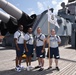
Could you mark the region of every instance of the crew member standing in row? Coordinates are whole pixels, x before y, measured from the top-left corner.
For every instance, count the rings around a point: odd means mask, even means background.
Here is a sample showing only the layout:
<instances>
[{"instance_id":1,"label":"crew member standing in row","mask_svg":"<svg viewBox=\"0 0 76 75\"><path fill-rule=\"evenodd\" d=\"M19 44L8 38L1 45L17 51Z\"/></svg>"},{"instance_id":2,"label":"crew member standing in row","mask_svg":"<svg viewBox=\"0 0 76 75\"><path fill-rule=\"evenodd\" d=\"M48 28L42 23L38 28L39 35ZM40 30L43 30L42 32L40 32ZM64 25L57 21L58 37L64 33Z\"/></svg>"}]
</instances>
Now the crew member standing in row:
<instances>
[{"instance_id":1,"label":"crew member standing in row","mask_svg":"<svg viewBox=\"0 0 76 75\"><path fill-rule=\"evenodd\" d=\"M55 29L52 29L51 32L51 34L47 40L50 39L50 65L48 69L52 68L52 61L53 55L55 59L56 69L57 70L59 71L60 70L58 66L58 59L60 58L58 46L61 42L61 41L60 37L56 35ZM48 42L49 44L49 41ZM49 53L48 54L49 56Z\"/></svg>"},{"instance_id":2,"label":"crew member standing in row","mask_svg":"<svg viewBox=\"0 0 76 75\"><path fill-rule=\"evenodd\" d=\"M42 71L43 69L44 64L45 52L45 35L41 33L41 28L39 26L37 29L37 34L35 38L36 38L36 47L35 47L37 58L38 56L38 61L39 65L34 68L40 68L39 71Z\"/></svg>"},{"instance_id":3,"label":"crew member standing in row","mask_svg":"<svg viewBox=\"0 0 76 75\"><path fill-rule=\"evenodd\" d=\"M31 64L31 59L33 51L33 43L34 41L32 33L32 28L29 28L27 33L25 34L24 41L24 46L26 55L26 59L27 71L31 70L32 69Z\"/></svg>"},{"instance_id":4,"label":"crew member standing in row","mask_svg":"<svg viewBox=\"0 0 76 75\"><path fill-rule=\"evenodd\" d=\"M24 36L23 29L23 25L19 25L19 26L18 30L14 33L14 39L16 50L16 71L20 72L22 67L21 64L22 57L24 49Z\"/></svg>"}]
</instances>

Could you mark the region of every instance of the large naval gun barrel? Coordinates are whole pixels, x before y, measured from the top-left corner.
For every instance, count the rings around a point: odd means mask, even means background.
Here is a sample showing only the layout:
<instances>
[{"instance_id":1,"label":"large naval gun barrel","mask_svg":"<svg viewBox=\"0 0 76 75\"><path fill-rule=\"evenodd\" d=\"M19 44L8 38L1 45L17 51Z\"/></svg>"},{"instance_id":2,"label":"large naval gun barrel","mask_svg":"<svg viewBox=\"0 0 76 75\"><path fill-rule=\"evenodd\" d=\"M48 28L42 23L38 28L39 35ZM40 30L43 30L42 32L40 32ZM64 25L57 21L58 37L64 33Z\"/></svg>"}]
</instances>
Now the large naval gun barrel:
<instances>
[{"instance_id":1,"label":"large naval gun barrel","mask_svg":"<svg viewBox=\"0 0 76 75\"><path fill-rule=\"evenodd\" d=\"M17 21L14 17L10 16L9 14L7 14L0 11L0 20L2 20L1 24L0 24L0 26L2 30L1 33L3 33L2 35L5 35L8 32L10 33L13 34L17 29L18 28ZM5 30L7 30L7 32L5 32ZM3 31L4 31L4 32Z\"/></svg>"},{"instance_id":2,"label":"large naval gun barrel","mask_svg":"<svg viewBox=\"0 0 76 75\"><path fill-rule=\"evenodd\" d=\"M36 18L36 15L34 14L30 16L29 16L25 13L10 3L5 0L0 0L0 8L1 8L6 12L16 18L18 22L18 25L21 24L24 26L24 32L27 32L27 29L30 27L32 27L34 22Z\"/></svg>"}]
</instances>

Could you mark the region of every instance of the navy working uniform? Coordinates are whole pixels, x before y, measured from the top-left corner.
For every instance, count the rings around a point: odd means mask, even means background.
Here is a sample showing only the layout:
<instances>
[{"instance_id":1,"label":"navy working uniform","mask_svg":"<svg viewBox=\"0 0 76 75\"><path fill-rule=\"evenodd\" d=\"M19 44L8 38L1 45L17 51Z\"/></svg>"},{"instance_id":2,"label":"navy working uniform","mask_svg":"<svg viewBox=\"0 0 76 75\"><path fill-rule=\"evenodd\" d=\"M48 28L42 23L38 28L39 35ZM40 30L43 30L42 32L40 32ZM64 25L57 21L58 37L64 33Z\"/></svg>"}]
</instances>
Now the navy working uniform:
<instances>
[{"instance_id":1,"label":"navy working uniform","mask_svg":"<svg viewBox=\"0 0 76 75\"><path fill-rule=\"evenodd\" d=\"M23 55L24 47L24 35L23 31L18 30L18 32L17 30L14 34L14 38L18 39L17 40L17 43L20 50L19 49L18 51L16 47L16 54L17 57L21 57Z\"/></svg>"},{"instance_id":2,"label":"navy working uniform","mask_svg":"<svg viewBox=\"0 0 76 75\"><path fill-rule=\"evenodd\" d=\"M33 41L34 43L33 35L32 34L26 33L24 39L26 41L26 45L28 50L28 52L25 52L27 56L31 56L33 52Z\"/></svg>"},{"instance_id":3,"label":"navy working uniform","mask_svg":"<svg viewBox=\"0 0 76 75\"><path fill-rule=\"evenodd\" d=\"M39 34L37 34L35 38L36 40L36 53L37 57L42 58L46 57L45 56L45 52L43 53L41 52L43 48L44 43L43 40L45 39L45 35L41 33Z\"/></svg>"},{"instance_id":4,"label":"navy working uniform","mask_svg":"<svg viewBox=\"0 0 76 75\"><path fill-rule=\"evenodd\" d=\"M60 58L59 54L58 43L58 42L62 42L61 41L60 37L56 35L54 36L51 35L50 38L50 58L53 58L53 55L55 59L59 59Z\"/></svg>"}]
</instances>

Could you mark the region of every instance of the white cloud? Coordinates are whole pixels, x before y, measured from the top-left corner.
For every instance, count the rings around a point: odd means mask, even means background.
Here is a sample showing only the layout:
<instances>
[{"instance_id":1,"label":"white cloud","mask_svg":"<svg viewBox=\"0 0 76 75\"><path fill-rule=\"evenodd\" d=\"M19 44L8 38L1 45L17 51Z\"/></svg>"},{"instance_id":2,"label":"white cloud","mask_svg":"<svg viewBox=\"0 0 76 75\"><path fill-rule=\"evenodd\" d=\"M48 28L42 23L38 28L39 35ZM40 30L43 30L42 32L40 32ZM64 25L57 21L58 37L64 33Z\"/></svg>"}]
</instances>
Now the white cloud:
<instances>
[{"instance_id":1,"label":"white cloud","mask_svg":"<svg viewBox=\"0 0 76 75\"><path fill-rule=\"evenodd\" d=\"M46 2L44 2L42 3L46 6L47 5Z\"/></svg>"},{"instance_id":2,"label":"white cloud","mask_svg":"<svg viewBox=\"0 0 76 75\"><path fill-rule=\"evenodd\" d=\"M57 4L57 1L56 0L52 0L52 4L55 5Z\"/></svg>"},{"instance_id":3,"label":"white cloud","mask_svg":"<svg viewBox=\"0 0 76 75\"><path fill-rule=\"evenodd\" d=\"M58 3L57 4L55 8L54 7L54 12L57 13L59 9L63 8L61 6L61 2L60 2Z\"/></svg>"},{"instance_id":4,"label":"white cloud","mask_svg":"<svg viewBox=\"0 0 76 75\"><path fill-rule=\"evenodd\" d=\"M43 4L45 6L47 6L49 3L49 1L44 1Z\"/></svg>"},{"instance_id":5,"label":"white cloud","mask_svg":"<svg viewBox=\"0 0 76 75\"><path fill-rule=\"evenodd\" d=\"M35 11L31 11L29 15L35 14Z\"/></svg>"},{"instance_id":6,"label":"white cloud","mask_svg":"<svg viewBox=\"0 0 76 75\"><path fill-rule=\"evenodd\" d=\"M44 1L43 4L44 8L47 9L49 8L47 7L51 7L51 1L47 0L48 1Z\"/></svg>"},{"instance_id":7,"label":"white cloud","mask_svg":"<svg viewBox=\"0 0 76 75\"><path fill-rule=\"evenodd\" d=\"M44 10L44 7L42 3L41 2L37 2L38 9L40 10Z\"/></svg>"},{"instance_id":8,"label":"white cloud","mask_svg":"<svg viewBox=\"0 0 76 75\"><path fill-rule=\"evenodd\" d=\"M31 14L35 14L35 11L31 11Z\"/></svg>"},{"instance_id":9,"label":"white cloud","mask_svg":"<svg viewBox=\"0 0 76 75\"><path fill-rule=\"evenodd\" d=\"M35 10L34 12L33 8L28 8L27 10L30 12L29 15L35 14Z\"/></svg>"}]
</instances>

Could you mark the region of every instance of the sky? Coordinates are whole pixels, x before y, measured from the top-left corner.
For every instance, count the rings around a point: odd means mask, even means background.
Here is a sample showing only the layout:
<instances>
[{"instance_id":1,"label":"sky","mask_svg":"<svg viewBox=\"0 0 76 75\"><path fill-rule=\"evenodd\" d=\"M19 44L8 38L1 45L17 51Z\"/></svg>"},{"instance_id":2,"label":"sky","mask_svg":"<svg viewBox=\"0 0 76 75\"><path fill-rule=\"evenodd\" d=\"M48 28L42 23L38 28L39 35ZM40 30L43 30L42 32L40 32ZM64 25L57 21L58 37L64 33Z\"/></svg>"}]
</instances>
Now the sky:
<instances>
[{"instance_id":1,"label":"sky","mask_svg":"<svg viewBox=\"0 0 76 75\"><path fill-rule=\"evenodd\" d=\"M37 15L41 13L49 7L50 8L54 8L54 13L57 14L58 9L62 9L61 8L60 4L63 2L65 2L66 5L68 2L68 0L6 0L11 3L21 10L28 14L28 15L37 14ZM1 8L0 10L2 11Z\"/></svg>"}]
</instances>

